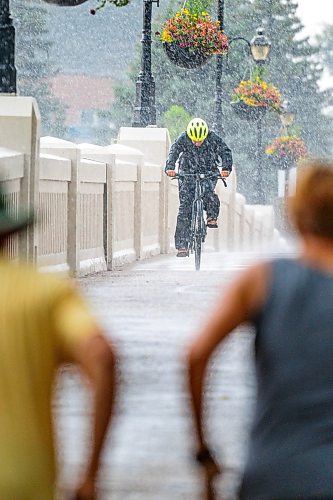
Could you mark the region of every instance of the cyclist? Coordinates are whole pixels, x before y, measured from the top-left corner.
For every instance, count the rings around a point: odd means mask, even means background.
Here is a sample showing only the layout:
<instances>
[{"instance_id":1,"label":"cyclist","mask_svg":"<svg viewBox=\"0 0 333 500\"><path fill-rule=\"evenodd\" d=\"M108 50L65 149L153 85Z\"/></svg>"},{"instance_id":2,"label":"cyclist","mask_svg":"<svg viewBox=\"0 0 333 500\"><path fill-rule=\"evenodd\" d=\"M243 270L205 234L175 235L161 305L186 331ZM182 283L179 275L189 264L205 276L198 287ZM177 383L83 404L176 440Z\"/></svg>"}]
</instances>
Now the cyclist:
<instances>
[{"instance_id":1,"label":"cyclist","mask_svg":"<svg viewBox=\"0 0 333 500\"><path fill-rule=\"evenodd\" d=\"M203 180L204 199L203 197L204 206L207 216L207 228L218 228L217 220L219 213L220 202L215 190L217 179L213 174L219 175L219 166L222 166L221 176L228 177L232 169L232 154L230 149L220 137L208 129L207 123L202 118L194 118L189 122L186 132L182 133L171 147L165 169L166 174L170 177L176 176L175 167L178 160L179 175L197 173L212 174L212 177ZM188 245L189 243L192 206L195 194L195 177L179 177L179 195L180 203L175 234L175 246L177 250L177 257L185 257L189 255Z\"/></svg>"}]
</instances>

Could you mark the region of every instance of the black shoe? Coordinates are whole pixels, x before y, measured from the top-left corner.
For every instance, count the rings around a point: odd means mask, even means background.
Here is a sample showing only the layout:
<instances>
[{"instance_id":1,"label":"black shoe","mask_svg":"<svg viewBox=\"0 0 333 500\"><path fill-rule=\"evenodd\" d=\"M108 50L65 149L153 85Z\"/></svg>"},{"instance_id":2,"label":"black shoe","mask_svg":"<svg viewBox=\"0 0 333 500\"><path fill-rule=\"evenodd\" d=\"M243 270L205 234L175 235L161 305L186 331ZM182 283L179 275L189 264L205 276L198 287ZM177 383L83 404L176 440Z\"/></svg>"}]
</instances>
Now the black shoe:
<instances>
[{"instance_id":1,"label":"black shoe","mask_svg":"<svg viewBox=\"0 0 333 500\"><path fill-rule=\"evenodd\" d=\"M207 219L207 223L206 223L208 228L218 228L217 219L212 218L208 218L210 219Z\"/></svg>"},{"instance_id":2,"label":"black shoe","mask_svg":"<svg viewBox=\"0 0 333 500\"><path fill-rule=\"evenodd\" d=\"M185 248L179 248L178 250L177 248L177 252L176 256L179 257L188 257L189 255L189 250Z\"/></svg>"}]
</instances>

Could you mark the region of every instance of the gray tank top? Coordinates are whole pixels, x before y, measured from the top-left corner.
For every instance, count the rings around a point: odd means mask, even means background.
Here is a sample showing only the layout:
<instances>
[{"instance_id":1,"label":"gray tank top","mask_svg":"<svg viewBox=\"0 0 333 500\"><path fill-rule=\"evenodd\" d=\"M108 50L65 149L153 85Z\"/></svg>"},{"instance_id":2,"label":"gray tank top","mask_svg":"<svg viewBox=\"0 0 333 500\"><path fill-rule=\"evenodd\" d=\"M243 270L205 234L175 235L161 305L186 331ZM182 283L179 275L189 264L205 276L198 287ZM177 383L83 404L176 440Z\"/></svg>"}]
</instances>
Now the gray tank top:
<instances>
[{"instance_id":1,"label":"gray tank top","mask_svg":"<svg viewBox=\"0 0 333 500\"><path fill-rule=\"evenodd\" d=\"M258 386L257 402L248 458L239 498L252 500L325 498L333 498L333 275L309 267L295 260L282 259L272 262L272 278L265 304L255 319L256 333L256 373Z\"/></svg>"}]
</instances>

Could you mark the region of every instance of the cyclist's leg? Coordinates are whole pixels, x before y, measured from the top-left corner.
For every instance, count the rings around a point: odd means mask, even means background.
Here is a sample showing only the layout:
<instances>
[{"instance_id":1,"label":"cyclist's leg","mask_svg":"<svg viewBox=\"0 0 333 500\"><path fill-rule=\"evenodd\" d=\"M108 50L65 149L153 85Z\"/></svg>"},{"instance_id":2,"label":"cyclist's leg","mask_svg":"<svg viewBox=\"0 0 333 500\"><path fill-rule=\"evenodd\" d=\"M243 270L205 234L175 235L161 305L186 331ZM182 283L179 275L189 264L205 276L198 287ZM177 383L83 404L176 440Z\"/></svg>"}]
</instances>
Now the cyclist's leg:
<instances>
[{"instance_id":1,"label":"cyclist's leg","mask_svg":"<svg viewBox=\"0 0 333 500\"><path fill-rule=\"evenodd\" d=\"M195 184L192 178L184 178L179 180L179 198L180 202L176 228L175 235L175 245L176 249L184 248L188 248L192 210L192 205L194 197L195 191Z\"/></svg>"},{"instance_id":2,"label":"cyclist's leg","mask_svg":"<svg viewBox=\"0 0 333 500\"><path fill-rule=\"evenodd\" d=\"M218 180L212 179L208 179L205 181L203 203L204 201L204 208L206 212L207 216L207 220L217 220L219 215L220 205L220 201L218 196L215 192L215 188Z\"/></svg>"}]
</instances>

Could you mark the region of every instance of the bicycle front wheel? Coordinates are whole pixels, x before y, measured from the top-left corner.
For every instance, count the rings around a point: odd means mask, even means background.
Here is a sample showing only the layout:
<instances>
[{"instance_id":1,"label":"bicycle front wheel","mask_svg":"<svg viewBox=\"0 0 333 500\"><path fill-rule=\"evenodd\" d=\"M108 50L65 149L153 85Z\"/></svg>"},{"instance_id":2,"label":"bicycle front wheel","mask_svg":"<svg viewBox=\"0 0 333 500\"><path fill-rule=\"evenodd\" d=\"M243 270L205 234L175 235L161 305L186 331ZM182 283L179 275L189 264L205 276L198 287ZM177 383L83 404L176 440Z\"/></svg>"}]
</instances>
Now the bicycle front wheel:
<instances>
[{"instance_id":1,"label":"bicycle front wheel","mask_svg":"<svg viewBox=\"0 0 333 500\"><path fill-rule=\"evenodd\" d=\"M202 237L201 234L197 234L196 236L195 234L194 244L195 264L195 268L198 272L200 270L201 260L202 241Z\"/></svg>"}]
</instances>

